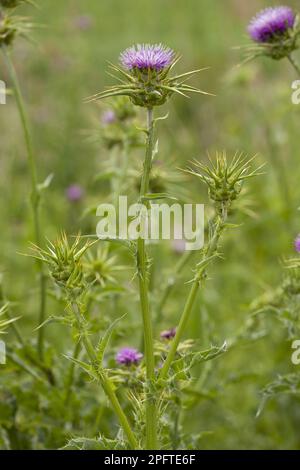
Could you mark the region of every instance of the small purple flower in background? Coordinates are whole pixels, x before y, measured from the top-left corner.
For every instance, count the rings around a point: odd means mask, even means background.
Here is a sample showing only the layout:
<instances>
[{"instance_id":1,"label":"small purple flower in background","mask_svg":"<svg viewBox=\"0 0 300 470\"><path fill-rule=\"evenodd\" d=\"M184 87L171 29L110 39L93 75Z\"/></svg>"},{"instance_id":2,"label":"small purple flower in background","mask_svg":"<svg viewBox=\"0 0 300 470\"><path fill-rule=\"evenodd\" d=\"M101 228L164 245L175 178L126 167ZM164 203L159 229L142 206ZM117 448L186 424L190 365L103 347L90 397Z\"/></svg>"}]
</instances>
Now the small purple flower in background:
<instances>
[{"instance_id":1,"label":"small purple flower in background","mask_svg":"<svg viewBox=\"0 0 300 470\"><path fill-rule=\"evenodd\" d=\"M295 240L294 245L295 249L299 254L300 252L300 236L299 234Z\"/></svg>"},{"instance_id":2,"label":"small purple flower in background","mask_svg":"<svg viewBox=\"0 0 300 470\"><path fill-rule=\"evenodd\" d=\"M172 247L173 251L177 254L183 254L186 250L186 241L182 239L183 240L176 240L176 239L172 241Z\"/></svg>"},{"instance_id":3,"label":"small purple flower in background","mask_svg":"<svg viewBox=\"0 0 300 470\"><path fill-rule=\"evenodd\" d=\"M116 120L116 115L114 111L112 110L106 110L102 115L102 122L104 125L108 125L113 124Z\"/></svg>"},{"instance_id":4,"label":"small purple flower in background","mask_svg":"<svg viewBox=\"0 0 300 470\"><path fill-rule=\"evenodd\" d=\"M91 16L89 15L81 15L77 17L76 17L74 21L74 26L78 29L84 31L86 31L90 29L93 25L93 20Z\"/></svg>"},{"instance_id":5,"label":"small purple flower in background","mask_svg":"<svg viewBox=\"0 0 300 470\"><path fill-rule=\"evenodd\" d=\"M248 31L252 39L257 42L262 43L270 41L279 37L284 36L287 31L294 26L295 22L296 16L292 9L286 6L281 6L277 7L272 7L264 9L253 18L248 28Z\"/></svg>"},{"instance_id":6,"label":"small purple flower in background","mask_svg":"<svg viewBox=\"0 0 300 470\"><path fill-rule=\"evenodd\" d=\"M118 352L116 356L116 360L119 364L129 366L133 365L137 365L143 357L143 354L142 354L135 349L133 348L132 348L127 347L123 348Z\"/></svg>"},{"instance_id":7,"label":"small purple flower in background","mask_svg":"<svg viewBox=\"0 0 300 470\"><path fill-rule=\"evenodd\" d=\"M66 195L67 199L71 202L79 202L82 198L84 194L82 187L76 184L72 184L74 185L69 186L66 191Z\"/></svg>"},{"instance_id":8,"label":"small purple flower in background","mask_svg":"<svg viewBox=\"0 0 300 470\"><path fill-rule=\"evenodd\" d=\"M176 334L176 328L170 328L172 329L161 332L160 337L163 339L170 340L174 338Z\"/></svg>"},{"instance_id":9,"label":"small purple flower in background","mask_svg":"<svg viewBox=\"0 0 300 470\"><path fill-rule=\"evenodd\" d=\"M123 67L129 70L137 68L141 70L144 69L151 69L156 71L160 71L171 65L173 61L175 56L174 51L166 47L161 44L149 45L151 44L138 44L127 49L122 53L120 57L120 61Z\"/></svg>"}]
</instances>

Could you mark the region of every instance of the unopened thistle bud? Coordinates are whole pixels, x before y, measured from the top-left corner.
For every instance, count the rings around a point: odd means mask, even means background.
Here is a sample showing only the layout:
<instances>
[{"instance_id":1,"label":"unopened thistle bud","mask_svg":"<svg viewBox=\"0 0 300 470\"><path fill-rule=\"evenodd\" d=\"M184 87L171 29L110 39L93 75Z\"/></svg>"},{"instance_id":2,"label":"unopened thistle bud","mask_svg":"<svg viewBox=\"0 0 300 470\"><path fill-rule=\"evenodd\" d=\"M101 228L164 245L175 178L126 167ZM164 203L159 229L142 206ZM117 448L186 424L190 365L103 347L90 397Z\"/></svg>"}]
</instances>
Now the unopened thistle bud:
<instances>
[{"instance_id":1,"label":"unopened thistle bud","mask_svg":"<svg viewBox=\"0 0 300 470\"><path fill-rule=\"evenodd\" d=\"M178 60L174 52L161 44L139 44L126 49L120 56L120 67L115 65L111 65L111 69L120 76L121 85L118 84L101 93L94 95L86 101L92 101L109 97L118 96L128 96L134 105L144 107L151 108L164 104L175 92L186 97L186 93L192 92L208 94L186 83L192 75L202 70L197 70L172 77L170 77L171 71Z\"/></svg>"},{"instance_id":2,"label":"unopened thistle bud","mask_svg":"<svg viewBox=\"0 0 300 470\"><path fill-rule=\"evenodd\" d=\"M27 37L32 28L32 23L26 20L26 18L16 16L12 16L7 14L0 11L0 47L10 46L13 42L16 36L20 36Z\"/></svg>"},{"instance_id":3,"label":"unopened thistle bud","mask_svg":"<svg viewBox=\"0 0 300 470\"><path fill-rule=\"evenodd\" d=\"M6 15L4 15L0 13L0 47L9 46L13 41L17 33L17 27L12 18Z\"/></svg>"},{"instance_id":4,"label":"unopened thistle bud","mask_svg":"<svg viewBox=\"0 0 300 470\"><path fill-rule=\"evenodd\" d=\"M18 6L18 5L24 1L25 0L0 0L0 6L6 8L14 8Z\"/></svg>"},{"instance_id":5,"label":"unopened thistle bud","mask_svg":"<svg viewBox=\"0 0 300 470\"><path fill-rule=\"evenodd\" d=\"M33 245L33 250L37 253L34 257L46 263L47 264L51 275L55 282L59 287L63 288L69 293L79 294L84 290L85 285L82 262L82 257L92 243L88 242L82 247L80 249L80 237L78 236L72 245L70 245L66 235L62 234L58 240L54 243L49 242L46 251Z\"/></svg>"},{"instance_id":6,"label":"unopened thistle bud","mask_svg":"<svg viewBox=\"0 0 300 470\"><path fill-rule=\"evenodd\" d=\"M208 186L209 195L211 199L215 204L217 210L221 210L222 206L228 209L237 198L241 192L244 181L259 174L259 170L262 166L253 170L251 168L251 161L243 157L243 154L236 154L230 163L225 152L221 153L217 153L215 164L211 161L209 167L198 161L194 162L196 170L188 170L188 172L197 176Z\"/></svg>"},{"instance_id":7,"label":"unopened thistle bud","mask_svg":"<svg viewBox=\"0 0 300 470\"><path fill-rule=\"evenodd\" d=\"M273 59L278 60L291 55L291 53L299 47L298 40L300 32L299 21L298 17L290 7L284 6L265 8L252 19L248 27L248 32L251 38L255 42L255 46L249 48L249 52L252 57L263 55L270 57Z\"/></svg>"}]
</instances>

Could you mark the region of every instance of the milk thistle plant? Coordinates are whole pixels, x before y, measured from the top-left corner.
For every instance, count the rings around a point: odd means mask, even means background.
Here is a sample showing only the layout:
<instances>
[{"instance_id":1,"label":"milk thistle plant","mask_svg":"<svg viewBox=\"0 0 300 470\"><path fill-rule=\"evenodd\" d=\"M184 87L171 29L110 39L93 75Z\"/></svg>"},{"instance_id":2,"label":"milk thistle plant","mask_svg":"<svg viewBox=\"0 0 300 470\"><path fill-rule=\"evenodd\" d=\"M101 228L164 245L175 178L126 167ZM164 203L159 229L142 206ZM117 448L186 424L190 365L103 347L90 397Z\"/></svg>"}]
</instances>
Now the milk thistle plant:
<instances>
[{"instance_id":1,"label":"milk thistle plant","mask_svg":"<svg viewBox=\"0 0 300 470\"><path fill-rule=\"evenodd\" d=\"M211 356L207 352L200 356L184 355L186 346L180 344L193 308L199 288L206 279L208 266L219 256L219 242L222 234L227 227L227 217L232 204L239 196L244 182L259 172L250 168L252 162L237 153L231 162L223 153L216 156L216 163L211 162L211 166L207 167L199 162L195 162L194 169L187 170L208 186L210 196L215 208L215 216L210 225L209 240L202 252L200 261L196 265L194 277L191 281L191 290L177 328L162 332L161 338L166 344L159 348L161 365L158 369L157 354L154 345L152 312L149 291L150 262L144 239L140 238L136 241L136 261L139 293L144 335L144 358L146 369L146 381L142 391L143 401L138 400L136 415L142 417L144 412L140 408L140 403L145 403L145 442L139 440L139 445L148 449L156 449L162 445L158 436L158 424L169 399L175 377L180 377L179 365L181 350L184 358L181 367L187 370L198 361ZM149 185L154 157L156 153L154 132L159 118L154 118L154 109L165 103L175 94L186 96L191 93L209 94L187 84L187 80L203 69L172 76L171 73L179 59L172 50L160 44L154 45L145 44L130 47L120 55L120 66L110 65L111 70L117 74L117 78L120 83L102 92L92 96L86 101L95 101L106 98L125 96L136 106L145 108L147 116L147 126L143 131L146 135L146 149L138 203L148 203L156 194L149 194ZM116 357L118 363L126 367L137 365L142 359L142 353L128 347L119 351ZM128 432L128 425L119 419L132 446L132 437ZM212 358L224 351L224 347L212 353Z\"/></svg>"}]
</instances>

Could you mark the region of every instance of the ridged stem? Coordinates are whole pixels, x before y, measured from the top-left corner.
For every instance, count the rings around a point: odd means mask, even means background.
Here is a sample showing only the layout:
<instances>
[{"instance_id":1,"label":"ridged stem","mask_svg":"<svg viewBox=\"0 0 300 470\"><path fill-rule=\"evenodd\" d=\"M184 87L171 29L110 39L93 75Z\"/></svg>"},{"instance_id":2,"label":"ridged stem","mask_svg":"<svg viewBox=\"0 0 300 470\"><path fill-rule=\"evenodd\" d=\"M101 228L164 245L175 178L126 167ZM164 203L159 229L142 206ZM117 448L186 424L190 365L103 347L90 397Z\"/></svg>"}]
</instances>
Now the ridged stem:
<instances>
[{"instance_id":1,"label":"ridged stem","mask_svg":"<svg viewBox=\"0 0 300 470\"><path fill-rule=\"evenodd\" d=\"M288 59L290 63L297 73L300 79L300 67L295 60L291 54L287 56Z\"/></svg>"},{"instance_id":2,"label":"ridged stem","mask_svg":"<svg viewBox=\"0 0 300 470\"><path fill-rule=\"evenodd\" d=\"M143 323L144 339L144 345L146 368L147 385L145 406L146 408L146 449L153 450L157 448L157 424L156 401L154 390L155 374L154 352L153 343L153 331L149 299L149 285L147 259L144 237L140 237L137 242L137 262L140 300ZM154 129L153 108L147 109L147 136L146 151L142 179L140 193L140 203L144 203L144 198L147 194L149 190L149 183L152 164L154 141Z\"/></svg>"},{"instance_id":3,"label":"ridged stem","mask_svg":"<svg viewBox=\"0 0 300 470\"><path fill-rule=\"evenodd\" d=\"M181 317L176 331L176 335L171 344L165 361L159 375L159 379L165 379L175 358L178 346L184 333L192 311L197 295L199 289L206 276L206 270L205 261L208 260L217 252L219 240L227 218L227 210L224 206L220 214L217 216L213 234L206 249L203 259L202 268L200 268L196 274Z\"/></svg>"},{"instance_id":4,"label":"ridged stem","mask_svg":"<svg viewBox=\"0 0 300 470\"><path fill-rule=\"evenodd\" d=\"M81 342L84 347L94 372L96 372L99 381L114 411L118 418L124 432L132 449L138 449L138 444L126 416L114 391L113 385L103 369L99 368L97 355L94 347L85 328L83 326L83 318L79 307L77 303L73 301L72 304L72 309L77 323L77 327L81 337Z\"/></svg>"},{"instance_id":5,"label":"ridged stem","mask_svg":"<svg viewBox=\"0 0 300 470\"><path fill-rule=\"evenodd\" d=\"M19 113L24 136L27 154L28 165L31 179L31 195L30 199L31 203L33 218L35 242L36 246L41 246L41 235L39 215L40 199L40 194L38 186L36 164L29 127L28 119L22 94L17 74L10 56L10 53L6 47L2 47L2 49L10 76L13 84L14 92ZM39 320L40 325L44 322L45 318L46 302L46 278L44 272L42 261L37 260L36 264L38 269L40 280L40 297ZM38 337L37 346L40 360L43 360L44 356L44 328L42 327L38 329Z\"/></svg>"}]
</instances>

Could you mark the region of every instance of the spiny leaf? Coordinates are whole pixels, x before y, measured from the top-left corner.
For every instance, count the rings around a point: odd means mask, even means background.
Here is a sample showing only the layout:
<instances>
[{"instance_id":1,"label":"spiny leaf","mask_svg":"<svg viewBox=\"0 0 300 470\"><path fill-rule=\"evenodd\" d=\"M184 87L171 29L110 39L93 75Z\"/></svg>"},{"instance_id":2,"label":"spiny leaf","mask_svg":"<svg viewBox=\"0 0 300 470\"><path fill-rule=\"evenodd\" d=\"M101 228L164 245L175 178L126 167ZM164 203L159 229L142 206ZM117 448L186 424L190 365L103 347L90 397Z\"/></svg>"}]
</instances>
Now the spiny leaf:
<instances>
[{"instance_id":1,"label":"spiny leaf","mask_svg":"<svg viewBox=\"0 0 300 470\"><path fill-rule=\"evenodd\" d=\"M100 341L97 348L97 357L99 361L99 365L100 363L102 366L103 361L104 353L105 355L106 348L113 332L116 326L126 315L126 314L121 317L117 319L112 323L103 336Z\"/></svg>"}]
</instances>

